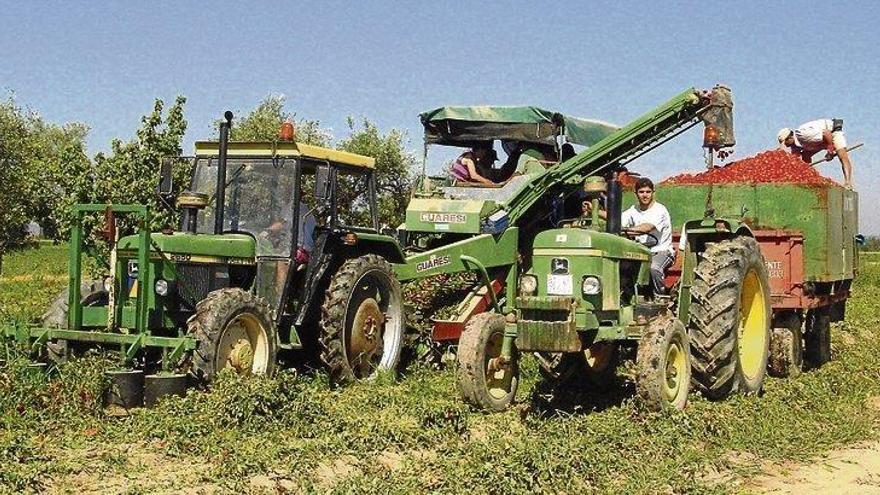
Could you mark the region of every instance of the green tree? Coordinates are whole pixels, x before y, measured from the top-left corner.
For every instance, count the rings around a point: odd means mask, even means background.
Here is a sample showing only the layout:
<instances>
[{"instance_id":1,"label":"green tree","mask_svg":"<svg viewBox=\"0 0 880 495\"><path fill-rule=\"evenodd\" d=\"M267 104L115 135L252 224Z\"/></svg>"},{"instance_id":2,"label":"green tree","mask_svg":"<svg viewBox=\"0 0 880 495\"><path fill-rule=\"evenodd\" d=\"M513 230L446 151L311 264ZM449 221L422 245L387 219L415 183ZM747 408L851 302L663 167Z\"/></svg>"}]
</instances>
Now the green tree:
<instances>
[{"instance_id":1,"label":"green tree","mask_svg":"<svg viewBox=\"0 0 880 495\"><path fill-rule=\"evenodd\" d=\"M359 128L354 119L349 116L348 123L351 135L337 144L338 149L371 157L376 159L375 175L376 175L379 218L381 223L395 228L404 221L406 208L415 184L414 168L417 160L412 153L406 150L406 133L395 128L383 134L375 124L364 118Z\"/></svg>"},{"instance_id":2,"label":"green tree","mask_svg":"<svg viewBox=\"0 0 880 495\"><path fill-rule=\"evenodd\" d=\"M94 202L119 204L124 203L149 205L153 216L149 227L154 230L176 225L178 212L173 206L164 204L157 194L160 166L164 159L179 157L182 153L181 144L187 125L184 115L185 98L179 95L168 111L164 112L164 102L160 99L155 100L152 112L141 119L141 125L132 140L126 142L116 139L111 143L110 154L99 153L94 159ZM187 187L192 170L189 162L175 160L173 170L175 188L179 189ZM126 219L121 222L125 231L133 231L134 223Z\"/></svg>"},{"instance_id":3,"label":"green tree","mask_svg":"<svg viewBox=\"0 0 880 495\"><path fill-rule=\"evenodd\" d=\"M89 128L82 124L73 123L60 126L45 122L37 113L22 109L11 98L0 103L0 254L25 240L27 223L35 220L43 229L44 235L52 239L61 239L65 234L61 228L69 214L69 206L76 202L86 199L90 186L90 163L85 153L85 139Z\"/></svg>"},{"instance_id":4,"label":"green tree","mask_svg":"<svg viewBox=\"0 0 880 495\"><path fill-rule=\"evenodd\" d=\"M30 218L34 199L28 193L28 177L33 174L34 164L30 158L34 153L34 144L29 131L28 118L21 109L10 99L0 103L0 272L2 272L2 257L9 249L22 242L26 235L26 225Z\"/></svg>"},{"instance_id":5,"label":"green tree","mask_svg":"<svg viewBox=\"0 0 880 495\"><path fill-rule=\"evenodd\" d=\"M329 146L332 139L330 132L320 126L320 122L316 121L296 118L296 114L285 110L285 97L281 95L269 95L260 102L256 107L243 117L234 119L230 135L230 140L239 141L271 141L277 139L281 124L286 121L295 122L296 141L318 146ZM220 121L216 121L218 126Z\"/></svg>"}]
</instances>

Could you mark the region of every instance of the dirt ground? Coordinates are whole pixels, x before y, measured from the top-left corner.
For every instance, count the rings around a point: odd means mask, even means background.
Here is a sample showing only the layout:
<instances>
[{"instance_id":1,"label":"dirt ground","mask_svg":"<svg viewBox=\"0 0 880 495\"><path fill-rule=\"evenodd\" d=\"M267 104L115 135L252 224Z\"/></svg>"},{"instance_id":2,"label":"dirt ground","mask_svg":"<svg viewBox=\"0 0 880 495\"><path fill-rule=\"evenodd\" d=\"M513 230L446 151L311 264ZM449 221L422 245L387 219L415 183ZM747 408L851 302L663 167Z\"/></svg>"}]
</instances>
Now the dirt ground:
<instances>
[{"instance_id":1,"label":"dirt ground","mask_svg":"<svg viewBox=\"0 0 880 495\"><path fill-rule=\"evenodd\" d=\"M880 442L871 442L856 446L832 451L824 456L802 464L788 463L775 465L766 470L768 474L756 478L746 489L752 493L809 495L814 494L880 494Z\"/></svg>"}]
</instances>

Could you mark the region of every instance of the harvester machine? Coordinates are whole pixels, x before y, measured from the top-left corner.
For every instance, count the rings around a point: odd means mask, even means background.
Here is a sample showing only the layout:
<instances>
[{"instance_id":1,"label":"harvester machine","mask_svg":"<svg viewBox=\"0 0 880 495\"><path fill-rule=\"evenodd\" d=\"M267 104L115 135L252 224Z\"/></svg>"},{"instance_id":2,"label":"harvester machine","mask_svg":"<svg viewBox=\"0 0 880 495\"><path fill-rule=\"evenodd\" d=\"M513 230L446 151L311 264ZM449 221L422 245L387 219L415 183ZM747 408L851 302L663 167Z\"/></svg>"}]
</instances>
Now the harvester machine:
<instances>
[{"instance_id":1,"label":"harvester machine","mask_svg":"<svg viewBox=\"0 0 880 495\"><path fill-rule=\"evenodd\" d=\"M617 177L628 163L701 122L704 126L703 145L710 155L734 144L731 91L718 86L707 92L690 88L620 129L593 121L594 140L584 151L565 158L563 149L571 133L563 116L552 118L549 143L536 143L545 128L532 122L532 132L523 132L522 122L484 122L494 115L480 108L470 112L431 112L422 115L427 142L482 147L499 138L507 149L539 148L550 159L507 179L498 187L480 187L427 179L408 207L404 230L410 256L395 269L401 281L444 273L475 272L484 288L473 293L480 304L462 304L468 313L434 326L435 337L458 339L459 383L463 398L480 408L501 411L513 401L518 383L518 364L523 352L535 353L547 378L562 383L574 378L596 385L607 384L620 356L636 355L638 396L652 407L684 407L691 381L709 398L722 398L736 391L751 392L761 389L767 360L770 324L766 268L748 227L735 220L708 215L686 222L687 241L682 281L671 298L649 291L650 249L621 235L621 186ZM581 201L592 201L597 212L600 200L604 201L608 221L603 227L597 218L579 219ZM705 281L730 281L730 290L718 295ZM694 270L705 275L695 282Z\"/></svg>"}]
</instances>

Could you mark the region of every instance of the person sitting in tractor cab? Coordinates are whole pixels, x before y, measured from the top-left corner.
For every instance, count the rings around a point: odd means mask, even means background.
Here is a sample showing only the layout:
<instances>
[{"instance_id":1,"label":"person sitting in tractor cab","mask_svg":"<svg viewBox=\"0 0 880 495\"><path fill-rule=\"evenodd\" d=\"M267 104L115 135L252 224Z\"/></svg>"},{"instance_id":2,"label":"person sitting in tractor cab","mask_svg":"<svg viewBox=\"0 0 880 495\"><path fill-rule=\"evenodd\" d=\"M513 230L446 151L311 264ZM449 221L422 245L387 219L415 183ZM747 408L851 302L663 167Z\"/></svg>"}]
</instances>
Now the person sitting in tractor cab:
<instances>
[{"instance_id":1,"label":"person sitting in tractor cab","mask_svg":"<svg viewBox=\"0 0 880 495\"><path fill-rule=\"evenodd\" d=\"M451 169L451 174L457 183L474 184L489 186L497 186L497 184L482 174L489 175L486 171L491 168L498 158L494 149L489 145L487 146L476 146L459 156L453 163ZM480 173L480 168L483 168L483 174Z\"/></svg>"},{"instance_id":2,"label":"person sitting in tractor cab","mask_svg":"<svg viewBox=\"0 0 880 495\"><path fill-rule=\"evenodd\" d=\"M665 271L676 260L672 244L672 231L670 215L666 207L654 199L654 183L646 177L639 177L635 183L635 190L638 202L622 213L621 226L625 234L632 236L639 242L650 248L652 256L650 270L654 294L661 295L666 293L666 287L664 283Z\"/></svg>"}]
</instances>

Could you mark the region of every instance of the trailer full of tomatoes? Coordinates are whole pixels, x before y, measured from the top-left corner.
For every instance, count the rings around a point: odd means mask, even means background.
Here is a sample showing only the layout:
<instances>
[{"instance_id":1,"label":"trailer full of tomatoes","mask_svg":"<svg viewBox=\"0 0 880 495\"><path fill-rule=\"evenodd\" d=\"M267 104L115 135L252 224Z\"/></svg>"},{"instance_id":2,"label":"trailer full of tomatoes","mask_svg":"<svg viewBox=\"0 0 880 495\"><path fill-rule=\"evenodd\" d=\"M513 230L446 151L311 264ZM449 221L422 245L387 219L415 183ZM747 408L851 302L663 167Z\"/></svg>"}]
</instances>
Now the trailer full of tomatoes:
<instances>
[{"instance_id":1,"label":"trailer full of tomatoes","mask_svg":"<svg viewBox=\"0 0 880 495\"><path fill-rule=\"evenodd\" d=\"M837 183L822 176L813 166L803 161L797 156L781 150L771 150L740 160L696 174L681 174L665 179L662 184L715 184L738 183L792 183L816 185L833 185Z\"/></svg>"}]
</instances>

